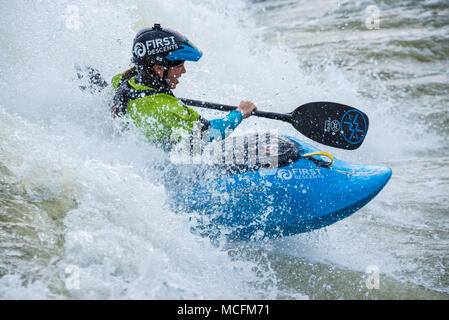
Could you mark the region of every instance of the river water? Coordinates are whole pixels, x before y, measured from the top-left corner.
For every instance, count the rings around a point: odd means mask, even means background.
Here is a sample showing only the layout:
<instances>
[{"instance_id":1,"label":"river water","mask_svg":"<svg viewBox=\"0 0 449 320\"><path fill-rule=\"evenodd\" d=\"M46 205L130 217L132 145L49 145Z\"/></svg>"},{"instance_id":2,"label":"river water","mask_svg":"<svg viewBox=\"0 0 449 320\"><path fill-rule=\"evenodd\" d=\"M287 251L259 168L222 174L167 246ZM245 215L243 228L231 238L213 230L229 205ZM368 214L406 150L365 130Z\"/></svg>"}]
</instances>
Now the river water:
<instances>
[{"instance_id":1,"label":"river water","mask_svg":"<svg viewBox=\"0 0 449 320\"><path fill-rule=\"evenodd\" d=\"M174 0L170 1L80 1L0 2L0 244L0 299L419 299L449 299L449 69L449 4L442 0L406 1L371 1L301 0L231 1ZM171 212L163 185L157 182L158 172L149 165L164 157L133 130L119 135L109 113L110 91L94 94L80 91L73 64L96 66L107 79L128 68L133 36L139 29L157 22L186 34L205 54L198 63L186 63L187 72L174 93L183 97L234 104L244 99L253 100L261 109L287 113L305 102L327 100L353 105L370 115L370 130L363 146L353 152L321 147L346 161L390 166L394 174L386 187L372 202L348 218L319 231L279 239L237 244L213 243L190 232L189 217ZM269 120L249 118L236 130L240 132L271 128L303 138L288 125ZM199 111L209 119L221 115L217 112Z\"/></svg>"}]
</instances>

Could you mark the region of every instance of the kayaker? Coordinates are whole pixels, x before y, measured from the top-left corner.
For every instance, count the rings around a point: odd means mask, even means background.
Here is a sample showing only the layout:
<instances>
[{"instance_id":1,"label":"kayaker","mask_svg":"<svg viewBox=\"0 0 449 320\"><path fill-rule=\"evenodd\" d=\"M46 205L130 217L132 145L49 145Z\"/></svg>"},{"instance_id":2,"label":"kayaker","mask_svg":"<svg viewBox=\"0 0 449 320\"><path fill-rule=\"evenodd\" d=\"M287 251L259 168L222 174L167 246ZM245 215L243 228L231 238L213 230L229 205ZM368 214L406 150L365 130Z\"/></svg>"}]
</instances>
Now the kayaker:
<instances>
[{"instance_id":1,"label":"kayaker","mask_svg":"<svg viewBox=\"0 0 449 320\"><path fill-rule=\"evenodd\" d=\"M241 101L238 109L231 112L225 117L209 121L201 116L193 109L188 107L175 97L172 90L176 88L180 78L186 71L184 61L198 61L202 56L202 52L184 36L173 30L166 28L162 28L158 23L151 28L147 28L138 32L133 42L133 67L123 73L117 75L112 79L112 84L116 91L111 111L115 117L127 114L133 119L137 127L143 128L146 136L152 143L168 150L186 134L192 134L194 129L201 130L202 139L209 142L226 138L241 122L244 118L248 118L257 107L251 101Z\"/></svg>"}]
</instances>

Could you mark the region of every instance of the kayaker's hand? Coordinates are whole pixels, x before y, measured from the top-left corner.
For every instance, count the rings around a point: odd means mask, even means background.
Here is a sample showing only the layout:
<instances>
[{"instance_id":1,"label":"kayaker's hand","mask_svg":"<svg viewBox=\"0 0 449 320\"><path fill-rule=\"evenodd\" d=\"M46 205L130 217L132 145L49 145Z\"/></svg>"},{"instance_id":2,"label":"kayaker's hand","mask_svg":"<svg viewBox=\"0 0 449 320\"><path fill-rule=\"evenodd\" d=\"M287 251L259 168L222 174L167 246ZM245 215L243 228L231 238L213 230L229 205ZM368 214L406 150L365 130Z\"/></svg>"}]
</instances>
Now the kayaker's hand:
<instances>
[{"instance_id":1,"label":"kayaker's hand","mask_svg":"<svg viewBox=\"0 0 449 320\"><path fill-rule=\"evenodd\" d=\"M257 108L252 102L248 101L241 101L239 106L236 110L242 112L243 116L243 118L247 118L252 115L251 114L252 112L257 110Z\"/></svg>"}]
</instances>

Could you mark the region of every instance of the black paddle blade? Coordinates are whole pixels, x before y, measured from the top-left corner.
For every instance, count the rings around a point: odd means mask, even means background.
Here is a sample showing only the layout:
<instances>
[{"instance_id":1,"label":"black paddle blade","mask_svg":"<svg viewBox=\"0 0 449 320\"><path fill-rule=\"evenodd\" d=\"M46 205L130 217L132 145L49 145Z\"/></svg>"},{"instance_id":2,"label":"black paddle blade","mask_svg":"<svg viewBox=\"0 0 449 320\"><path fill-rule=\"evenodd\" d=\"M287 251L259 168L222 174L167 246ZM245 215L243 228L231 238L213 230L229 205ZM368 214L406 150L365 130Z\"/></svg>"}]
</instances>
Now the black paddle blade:
<instances>
[{"instance_id":1,"label":"black paddle blade","mask_svg":"<svg viewBox=\"0 0 449 320\"><path fill-rule=\"evenodd\" d=\"M332 102L311 102L301 106L292 112L292 124L297 130L307 137L322 144L342 149L352 150L358 148L363 142L367 134L369 122L367 115L356 108Z\"/></svg>"}]
</instances>

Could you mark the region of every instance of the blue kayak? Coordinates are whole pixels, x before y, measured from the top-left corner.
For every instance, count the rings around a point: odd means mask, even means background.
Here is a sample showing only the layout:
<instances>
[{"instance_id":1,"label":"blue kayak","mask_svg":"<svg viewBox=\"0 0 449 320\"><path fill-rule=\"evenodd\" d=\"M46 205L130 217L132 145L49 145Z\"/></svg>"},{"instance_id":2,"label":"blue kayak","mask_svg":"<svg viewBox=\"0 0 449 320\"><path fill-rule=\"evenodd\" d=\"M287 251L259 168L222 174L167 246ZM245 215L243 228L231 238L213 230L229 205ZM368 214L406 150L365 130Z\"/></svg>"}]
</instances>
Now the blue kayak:
<instances>
[{"instance_id":1,"label":"blue kayak","mask_svg":"<svg viewBox=\"0 0 449 320\"><path fill-rule=\"evenodd\" d=\"M195 173L184 174L184 179L179 179L179 170L177 183L172 183L176 179L170 178L171 183L167 189L174 206L178 211L195 213L195 225L194 230L203 235L215 237L223 235L230 241L243 241L283 237L311 231L328 226L349 216L364 206L378 194L390 179L392 172L389 167L357 164L333 158L332 164L329 157L323 156L318 148L293 137L281 136L276 147L284 150L277 160L276 167L268 165L249 166L245 165L217 166L213 169L203 167ZM264 148L270 151L270 146Z\"/></svg>"}]
</instances>

